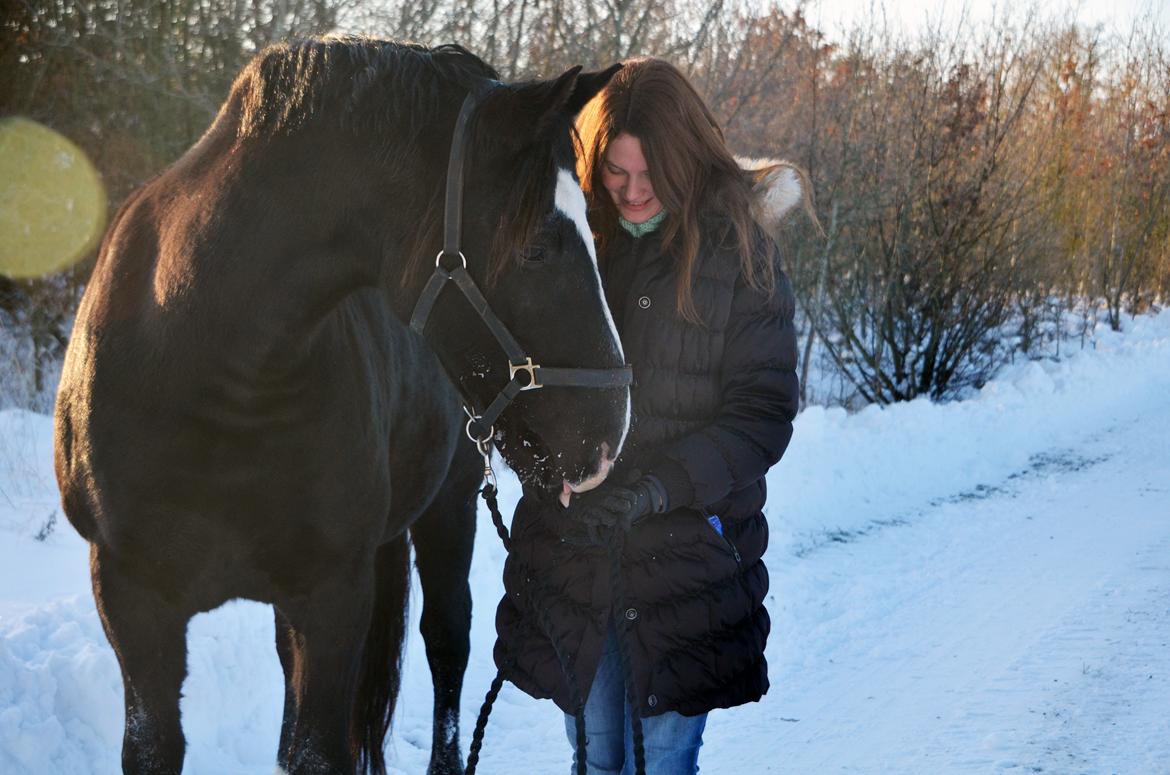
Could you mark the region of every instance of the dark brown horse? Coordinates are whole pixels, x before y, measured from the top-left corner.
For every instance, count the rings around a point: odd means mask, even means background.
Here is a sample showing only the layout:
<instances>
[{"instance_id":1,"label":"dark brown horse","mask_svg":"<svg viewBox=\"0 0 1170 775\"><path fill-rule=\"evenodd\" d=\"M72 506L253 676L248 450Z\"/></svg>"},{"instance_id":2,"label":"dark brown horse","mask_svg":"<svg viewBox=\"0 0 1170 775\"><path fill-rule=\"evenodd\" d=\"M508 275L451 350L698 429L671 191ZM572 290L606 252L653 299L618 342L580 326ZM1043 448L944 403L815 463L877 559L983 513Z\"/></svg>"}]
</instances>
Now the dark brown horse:
<instances>
[{"instance_id":1,"label":"dark brown horse","mask_svg":"<svg viewBox=\"0 0 1170 775\"><path fill-rule=\"evenodd\" d=\"M499 85L491 68L458 46L432 48L372 40L334 39L268 48L241 73L214 123L191 151L129 198L112 223L77 316L57 402L56 466L66 514L91 547L93 589L102 620L123 671L126 717L122 767L132 773L179 773L185 755L178 700L186 671L185 630L190 617L238 597L272 603L287 691L277 762L291 773L384 772L382 748L396 698L409 571L409 536L423 587L422 629L435 689L432 773L462 772L458 733L459 698L469 650L470 598L468 583L480 462L464 431L461 403L484 407L509 379L507 358L470 304L451 287L440 294L423 338L405 325L439 250L445 172L457 114L469 91L483 92L468 127L462 236L470 274L516 339L546 365L612 369L622 364L621 349L603 300L575 168L571 118L612 74L571 71L554 80ZM520 394L496 424L496 444L526 483L551 490L598 481L620 449L628 423L628 390L548 387Z\"/></svg>"}]
</instances>

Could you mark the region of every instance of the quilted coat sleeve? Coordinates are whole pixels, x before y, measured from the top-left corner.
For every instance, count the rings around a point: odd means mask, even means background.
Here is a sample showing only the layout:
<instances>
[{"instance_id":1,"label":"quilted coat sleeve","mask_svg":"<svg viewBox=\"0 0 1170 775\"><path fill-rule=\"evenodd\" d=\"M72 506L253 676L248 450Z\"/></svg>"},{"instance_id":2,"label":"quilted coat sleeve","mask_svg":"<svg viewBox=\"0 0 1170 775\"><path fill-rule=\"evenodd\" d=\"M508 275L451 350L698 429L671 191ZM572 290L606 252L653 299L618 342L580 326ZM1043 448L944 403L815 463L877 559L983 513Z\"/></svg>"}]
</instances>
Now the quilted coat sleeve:
<instances>
[{"instance_id":1,"label":"quilted coat sleeve","mask_svg":"<svg viewBox=\"0 0 1170 775\"><path fill-rule=\"evenodd\" d=\"M704 508L763 477L767 470L781 458L791 438L799 397L793 291L787 277L781 273L771 299L740 280L735 287L720 373L722 404L715 421L667 446L650 469L667 483L672 507L690 506Z\"/></svg>"}]
</instances>

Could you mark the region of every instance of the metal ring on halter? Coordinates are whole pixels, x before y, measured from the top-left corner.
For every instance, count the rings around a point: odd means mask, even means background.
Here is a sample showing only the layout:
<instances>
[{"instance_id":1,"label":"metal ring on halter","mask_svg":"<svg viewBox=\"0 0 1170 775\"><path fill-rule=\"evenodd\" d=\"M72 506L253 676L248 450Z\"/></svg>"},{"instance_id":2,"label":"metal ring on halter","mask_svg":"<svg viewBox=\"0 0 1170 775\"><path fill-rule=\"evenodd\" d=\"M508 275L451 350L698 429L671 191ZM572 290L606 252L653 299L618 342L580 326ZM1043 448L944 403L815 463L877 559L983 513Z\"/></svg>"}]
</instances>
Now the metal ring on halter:
<instances>
[{"instance_id":1,"label":"metal ring on halter","mask_svg":"<svg viewBox=\"0 0 1170 775\"><path fill-rule=\"evenodd\" d=\"M481 438L473 434L472 429L472 425L478 423L482 418L473 414L466 406L462 407L469 418L465 426L465 433L469 439L473 441L481 455L485 458L485 462L490 460L491 448L491 444L495 434L494 425L488 427L486 434Z\"/></svg>"},{"instance_id":2,"label":"metal ring on halter","mask_svg":"<svg viewBox=\"0 0 1170 775\"><path fill-rule=\"evenodd\" d=\"M496 480L491 462L491 455L492 451L491 440L494 435L494 426L489 427L487 435L482 438L478 438L472 434L471 428L472 424L477 422L480 418L474 415L465 405L463 409L469 418L465 427L465 432L469 439L473 441L483 460L484 464L483 476L485 484L489 484L494 490L496 486Z\"/></svg>"},{"instance_id":3,"label":"metal ring on halter","mask_svg":"<svg viewBox=\"0 0 1170 775\"><path fill-rule=\"evenodd\" d=\"M494 435L494 425L489 427L485 436L480 438L472 434L472 425L477 422L482 418L472 415L468 412L468 420L465 426L465 432L468 438L478 445L483 444L488 444Z\"/></svg>"},{"instance_id":4,"label":"metal ring on halter","mask_svg":"<svg viewBox=\"0 0 1170 775\"><path fill-rule=\"evenodd\" d=\"M445 250L440 250L436 256L435 263L435 267L440 267L442 258L446 252ZM465 256L461 250L456 252L462 262L462 266L465 270L467 267L467 261Z\"/></svg>"}]
</instances>

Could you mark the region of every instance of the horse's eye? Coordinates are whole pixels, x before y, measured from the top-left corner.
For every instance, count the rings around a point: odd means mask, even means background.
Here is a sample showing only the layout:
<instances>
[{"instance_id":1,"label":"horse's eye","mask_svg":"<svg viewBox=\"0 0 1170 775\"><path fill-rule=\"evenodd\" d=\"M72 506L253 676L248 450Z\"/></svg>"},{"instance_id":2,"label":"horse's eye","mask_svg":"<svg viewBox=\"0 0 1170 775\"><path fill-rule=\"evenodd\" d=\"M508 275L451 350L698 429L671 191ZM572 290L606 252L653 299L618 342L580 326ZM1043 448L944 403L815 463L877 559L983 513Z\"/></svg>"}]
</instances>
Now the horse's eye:
<instances>
[{"instance_id":1,"label":"horse's eye","mask_svg":"<svg viewBox=\"0 0 1170 775\"><path fill-rule=\"evenodd\" d=\"M544 247L528 247L521 250L520 253L522 259L527 262L540 262L544 261L545 255Z\"/></svg>"}]
</instances>

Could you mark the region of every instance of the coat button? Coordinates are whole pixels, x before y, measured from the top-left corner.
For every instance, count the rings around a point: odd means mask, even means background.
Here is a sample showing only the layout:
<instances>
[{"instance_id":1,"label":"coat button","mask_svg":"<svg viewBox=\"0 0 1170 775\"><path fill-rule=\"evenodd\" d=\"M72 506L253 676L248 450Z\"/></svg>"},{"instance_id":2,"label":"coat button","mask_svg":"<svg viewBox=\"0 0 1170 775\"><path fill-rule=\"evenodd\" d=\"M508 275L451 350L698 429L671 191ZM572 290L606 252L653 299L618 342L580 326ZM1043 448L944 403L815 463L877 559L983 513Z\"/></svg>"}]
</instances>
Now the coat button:
<instances>
[{"instance_id":1,"label":"coat button","mask_svg":"<svg viewBox=\"0 0 1170 775\"><path fill-rule=\"evenodd\" d=\"M658 702L656 695L652 694L647 697L647 703L650 708L655 708Z\"/></svg>"},{"instance_id":2,"label":"coat button","mask_svg":"<svg viewBox=\"0 0 1170 775\"><path fill-rule=\"evenodd\" d=\"M651 305L651 299L647 296L643 295L637 300L638 306L642 309L648 309Z\"/></svg>"},{"instance_id":3,"label":"coat button","mask_svg":"<svg viewBox=\"0 0 1170 775\"><path fill-rule=\"evenodd\" d=\"M638 615L636 608L630 607L625 612L625 618L630 621L632 621L636 619Z\"/></svg>"}]
</instances>

